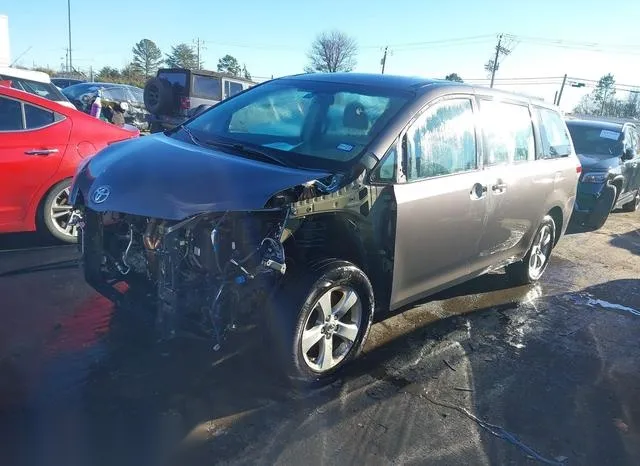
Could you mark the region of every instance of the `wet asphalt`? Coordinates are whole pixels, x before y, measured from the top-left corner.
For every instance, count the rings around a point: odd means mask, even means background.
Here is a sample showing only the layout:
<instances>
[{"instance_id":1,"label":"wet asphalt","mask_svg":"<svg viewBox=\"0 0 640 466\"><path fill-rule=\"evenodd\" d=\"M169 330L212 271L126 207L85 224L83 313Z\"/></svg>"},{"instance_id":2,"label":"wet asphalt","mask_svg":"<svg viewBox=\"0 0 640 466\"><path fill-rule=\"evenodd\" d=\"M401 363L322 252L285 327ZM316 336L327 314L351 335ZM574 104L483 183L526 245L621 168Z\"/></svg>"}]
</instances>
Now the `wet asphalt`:
<instances>
[{"instance_id":1,"label":"wet asphalt","mask_svg":"<svg viewBox=\"0 0 640 466\"><path fill-rule=\"evenodd\" d=\"M615 213L600 231L568 234L559 244L542 282L534 286L510 288L501 274L488 275L448 291L374 325L364 354L338 381L322 389L291 388L276 376L269 362L270 349L254 334L237 335L235 347L215 354L207 342L179 340L163 345L154 344L147 331L85 285L78 269L76 247L43 242L33 234L0 235L0 465L118 465L301 464L500 464L640 465L640 218L640 214Z\"/></svg>"}]
</instances>

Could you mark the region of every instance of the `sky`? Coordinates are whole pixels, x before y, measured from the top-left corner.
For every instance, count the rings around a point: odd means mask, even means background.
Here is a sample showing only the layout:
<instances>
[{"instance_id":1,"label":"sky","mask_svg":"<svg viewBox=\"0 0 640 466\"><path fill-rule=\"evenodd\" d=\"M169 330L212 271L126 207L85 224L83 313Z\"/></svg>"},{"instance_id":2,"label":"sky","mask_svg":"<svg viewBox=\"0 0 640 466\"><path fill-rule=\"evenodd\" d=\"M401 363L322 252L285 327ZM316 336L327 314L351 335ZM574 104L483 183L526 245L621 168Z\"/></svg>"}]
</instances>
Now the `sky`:
<instances>
[{"instance_id":1,"label":"sky","mask_svg":"<svg viewBox=\"0 0 640 466\"><path fill-rule=\"evenodd\" d=\"M258 80L303 72L311 42L322 31L338 29L352 36L360 46L355 71L379 73L384 46L390 46L385 73L440 78L453 72L475 83L484 84L487 77L483 64L494 55L498 34L505 34L511 53L502 59L496 78L496 88L537 96L552 102L565 73L571 78L583 78L588 86L607 73L612 73L619 85L640 86L640 0L619 0L613 4L571 0L503 1L451 0L447 1L419 0L331 0L317 1L289 0L217 2L202 0L111 0L107 1L71 0L72 52L74 66L83 70L105 66L122 67L131 61L133 44L144 38L151 39L166 53L174 45L181 42L192 44L198 39L205 42L201 52L205 69L215 69L218 59L225 54L234 55ZM8 14L11 57L23 66L39 65L59 69L64 62L68 39L67 0L0 0L0 14ZM560 106L569 112L588 89L567 85ZM624 98L628 95L621 86L616 96Z\"/></svg>"}]
</instances>

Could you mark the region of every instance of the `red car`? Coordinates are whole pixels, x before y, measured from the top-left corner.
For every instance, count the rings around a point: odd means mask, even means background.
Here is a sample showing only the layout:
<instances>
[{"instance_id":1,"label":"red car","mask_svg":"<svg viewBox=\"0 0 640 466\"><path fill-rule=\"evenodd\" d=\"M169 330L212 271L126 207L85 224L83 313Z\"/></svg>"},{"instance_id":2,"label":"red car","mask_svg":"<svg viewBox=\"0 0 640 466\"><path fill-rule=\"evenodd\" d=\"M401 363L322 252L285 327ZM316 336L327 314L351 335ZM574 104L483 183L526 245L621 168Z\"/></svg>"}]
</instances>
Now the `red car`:
<instances>
[{"instance_id":1,"label":"red car","mask_svg":"<svg viewBox=\"0 0 640 466\"><path fill-rule=\"evenodd\" d=\"M63 241L75 242L77 238L76 226L68 225L73 208L68 202L71 179L82 160L94 154L112 142L138 137L139 130L119 127L92 117L86 114L32 94L10 88L7 82L0 81L0 233L36 230L46 232Z\"/></svg>"}]
</instances>

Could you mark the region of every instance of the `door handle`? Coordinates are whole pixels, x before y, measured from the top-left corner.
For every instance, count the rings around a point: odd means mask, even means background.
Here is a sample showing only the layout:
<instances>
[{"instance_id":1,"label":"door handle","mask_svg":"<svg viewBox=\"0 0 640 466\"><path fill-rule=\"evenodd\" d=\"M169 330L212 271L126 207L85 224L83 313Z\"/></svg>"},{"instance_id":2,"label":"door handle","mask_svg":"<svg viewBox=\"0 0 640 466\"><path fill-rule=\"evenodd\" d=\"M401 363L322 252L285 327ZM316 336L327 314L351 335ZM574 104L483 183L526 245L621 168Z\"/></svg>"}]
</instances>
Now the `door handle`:
<instances>
[{"instance_id":1,"label":"door handle","mask_svg":"<svg viewBox=\"0 0 640 466\"><path fill-rule=\"evenodd\" d=\"M487 190L487 186L483 185L479 183L475 183L472 187L470 192L470 196L472 200L475 200L484 198L486 194Z\"/></svg>"},{"instance_id":2,"label":"door handle","mask_svg":"<svg viewBox=\"0 0 640 466\"><path fill-rule=\"evenodd\" d=\"M57 153L60 151L57 149L33 149L25 151L25 154L30 155L35 155L46 156L52 154Z\"/></svg>"},{"instance_id":3,"label":"door handle","mask_svg":"<svg viewBox=\"0 0 640 466\"><path fill-rule=\"evenodd\" d=\"M498 182L492 186L492 191L495 192L500 192L500 193L505 191L507 187L506 183Z\"/></svg>"}]
</instances>

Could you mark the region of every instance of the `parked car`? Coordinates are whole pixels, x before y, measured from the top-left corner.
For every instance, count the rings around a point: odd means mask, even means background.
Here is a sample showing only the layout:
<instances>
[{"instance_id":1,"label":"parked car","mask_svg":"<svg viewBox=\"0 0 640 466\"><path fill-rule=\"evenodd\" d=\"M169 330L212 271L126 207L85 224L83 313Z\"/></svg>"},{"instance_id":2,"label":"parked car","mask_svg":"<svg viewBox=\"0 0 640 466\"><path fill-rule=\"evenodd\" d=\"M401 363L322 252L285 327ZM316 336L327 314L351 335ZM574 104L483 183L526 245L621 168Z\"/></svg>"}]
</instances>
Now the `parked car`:
<instances>
[{"instance_id":1,"label":"parked car","mask_svg":"<svg viewBox=\"0 0 640 466\"><path fill-rule=\"evenodd\" d=\"M143 96L143 90L137 87L123 84L92 82L76 84L63 89L62 91L76 107L80 111L89 113L93 102L98 94L98 90L101 90L102 110L102 118L106 121L112 122L111 118L114 106L120 107L124 104L126 109L124 113L125 122L141 130L148 130L147 113L144 105Z\"/></svg>"},{"instance_id":2,"label":"parked car","mask_svg":"<svg viewBox=\"0 0 640 466\"><path fill-rule=\"evenodd\" d=\"M271 334L270 355L293 378L305 381L325 380L357 355L365 341L374 313L395 310L443 289L505 266L514 285L539 281L548 264L551 251L565 231L573 206L581 167L562 116L556 107L525 97L469 85L415 78L345 73L297 75L260 84L213 107L178 128L106 148L79 169L72 190L72 203L81 213L85 278L96 290L118 303L124 297L112 283L125 281L134 303L152 303L160 334L170 338L178 328L189 328L211 339L215 350L223 343L226 332L252 321Z\"/></svg>"},{"instance_id":3,"label":"parked car","mask_svg":"<svg viewBox=\"0 0 640 466\"><path fill-rule=\"evenodd\" d=\"M232 96L255 84L249 80L209 71L178 68L159 69L156 77L149 80L144 89L144 102L149 114L150 132L157 132L172 128L182 123L187 119L203 111L222 100Z\"/></svg>"},{"instance_id":4,"label":"parked car","mask_svg":"<svg viewBox=\"0 0 640 466\"><path fill-rule=\"evenodd\" d=\"M126 131L54 102L28 93L0 85L0 233L37 230L48 233L61 240L69 242L76 241L76 227L69 223L72 212L69 196L71 179L79 163L110 143L134 137L140 132Z\"/></svg>"},{"instance_id":5,"label":"parked car","mask_svg":"<svg viewBox=\"0 0 640 466\"><path fill-rule=\"evenodd\" d=\"M72 78L54 77L56 78L51 78L51 82L57 87L61 89L68 87L72 85L78 84L86 82L85 80Z\"/></svg>"},{"instance_id":6,"label":"parked car","mask_svg":"<svg viewBox=\"0 0 640 466\"><path fill-rule=\"evenodd\" d=\"M579 182L574 212L574 222L597 229L603 226L611 211L618 208L632 212L636 210L640 204L640 132L635 123L620 121L602 120L568 119L567 123L577 154L580 159L583 169Z\"/></svg>"},{"instance_id":7,"label":"parked car","mask_svg":"<svg viewBox=\"0 0 640 466\"><path fill-rule=\"evenodd\" d=\"M11 83L11 87L51 100L67 107L74 108L73 104L61 92L51 81L49 75L43 72L7 67L0 67L0 81L6 81Z\"/></svg>"}]
</instances>

